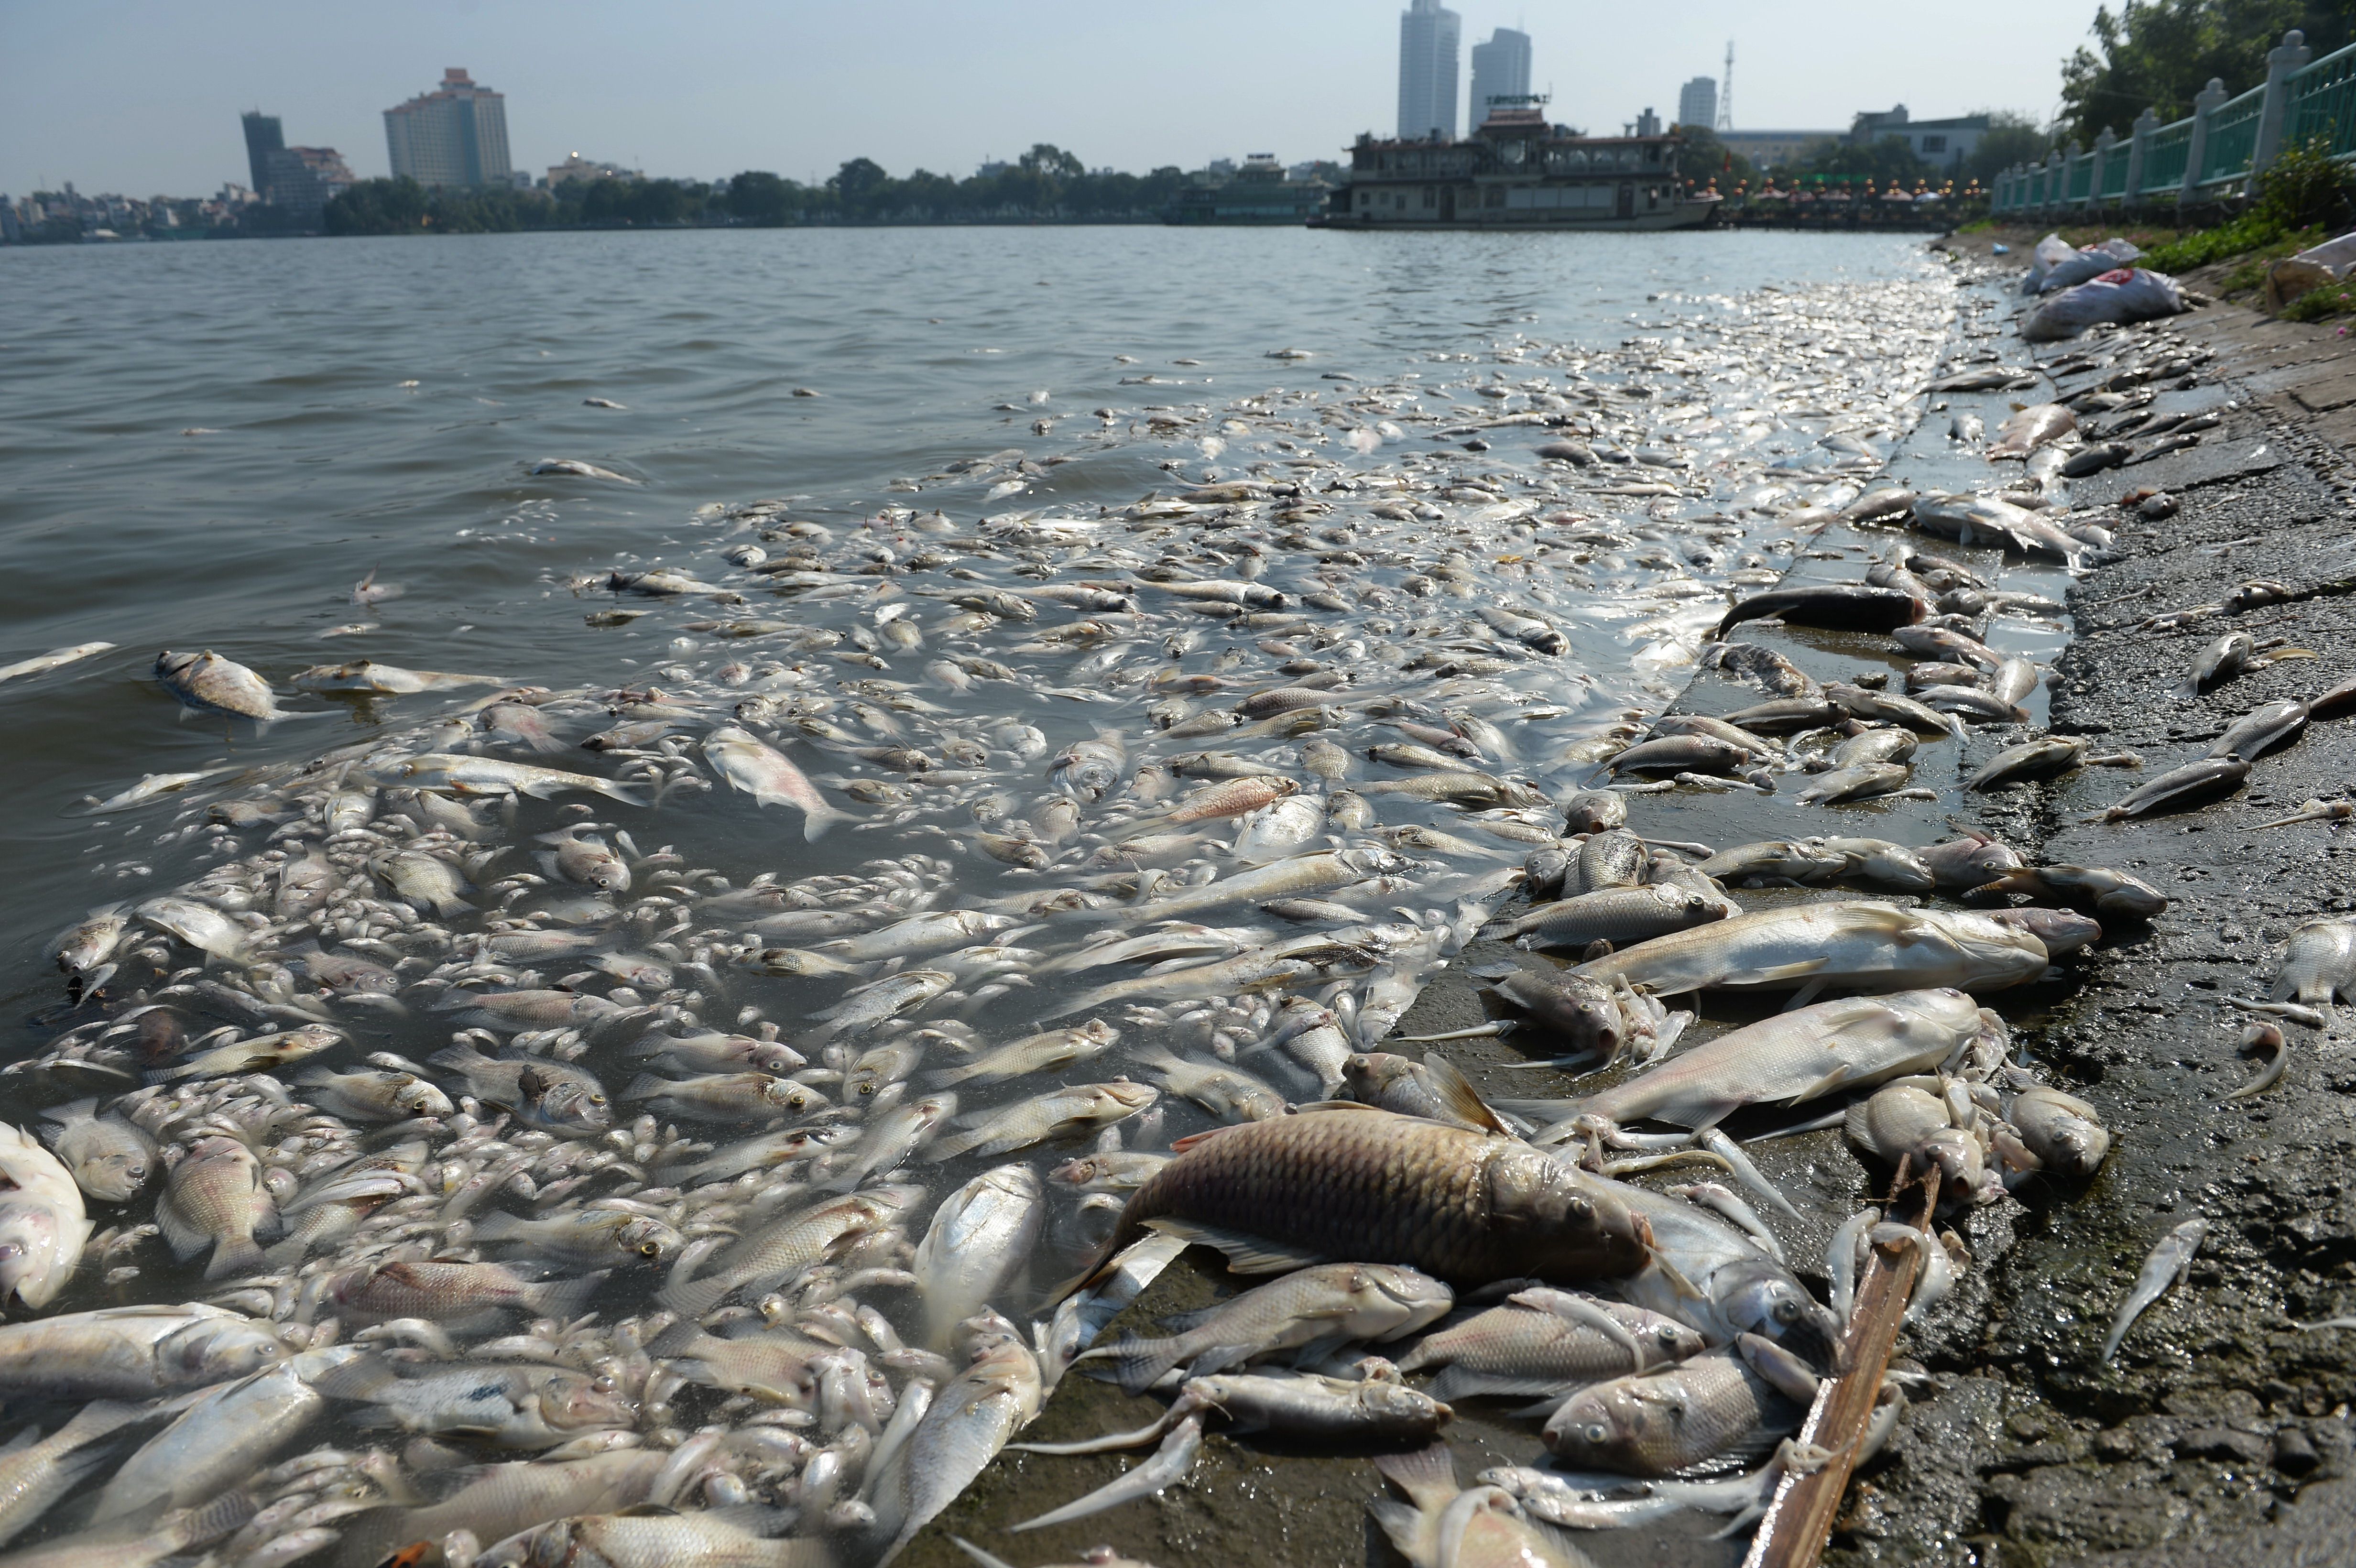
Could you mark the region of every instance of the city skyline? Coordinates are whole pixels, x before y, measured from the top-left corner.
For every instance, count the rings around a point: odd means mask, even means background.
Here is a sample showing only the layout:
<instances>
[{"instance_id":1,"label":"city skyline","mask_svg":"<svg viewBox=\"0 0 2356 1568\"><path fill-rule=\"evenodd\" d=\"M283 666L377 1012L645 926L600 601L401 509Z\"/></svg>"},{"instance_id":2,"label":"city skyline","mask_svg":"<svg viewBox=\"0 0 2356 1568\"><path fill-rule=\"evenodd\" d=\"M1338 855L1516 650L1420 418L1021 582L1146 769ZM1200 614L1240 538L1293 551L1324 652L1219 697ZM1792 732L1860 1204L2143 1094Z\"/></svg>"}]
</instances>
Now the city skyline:
<instances>
[{"instance_id":1,"label":"city skyline","mask_svg":"<svg viewBox=\"0 0 2356 1568\"><path fill-rule=\"evenodd\" d=\"M220 0L199 14L153 0L95 0L85 5L11 12L12 92L0 98L0 192L57 187L203 195L249 176L237 113L261 103L313 145L337 148L359 178L390 173L381 115L461 61L515 103L514 167L538 172L573 153L656 173L709 179L750 167L821 180L850 157L957 175L1046 141L1077 153L1091 167L1197 166L1244 149L1274 149L1286 162L1335 157L1357 132L1394 130L1400 0L1306 0L1275 10L1213 0L1133 15L1059 0L987 16L932 0L888 0L862 8L692 0L655 30L637 9L604 0L482 5L420 0L390 29L380 8L270 0ZM1852 0L1795 5L1696 0L1675 48L1635 15L1584 16L1455 0L1466 42L1516 26L1535 39L1534 91L1553 91L1552 118L1603 130L1676 101L1679 83L1716 69L1725 37L1739 39L1739 125L1846 124L1858 111L1905 101L1928 117L1999 107L2048 114L2059 91L2054 62L2084 37L2096 0L2051 6L1993 0L1965 30ZM92 69L103 69L110 92L85 91Z\"/></svg>"}]
</instances>

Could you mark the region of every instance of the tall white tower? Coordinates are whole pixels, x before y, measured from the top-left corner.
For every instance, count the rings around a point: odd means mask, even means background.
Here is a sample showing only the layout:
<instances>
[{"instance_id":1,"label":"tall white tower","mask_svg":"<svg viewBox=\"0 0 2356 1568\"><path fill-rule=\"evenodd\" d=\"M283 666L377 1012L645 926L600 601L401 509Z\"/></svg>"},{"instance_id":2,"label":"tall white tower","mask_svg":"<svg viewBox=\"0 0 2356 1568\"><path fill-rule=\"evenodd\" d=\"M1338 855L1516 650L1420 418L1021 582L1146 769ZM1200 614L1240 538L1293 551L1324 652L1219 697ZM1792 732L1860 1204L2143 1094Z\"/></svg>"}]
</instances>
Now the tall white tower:
<instances>
[{"instance_id":1,"label":"tall white tower","mask_svg":"<svg viewBox=\"0 0 2356 1568\"><path fill-rule=\"evenodd\" d=\"M1436 132L1451 140L1456 136L1461 17L1436 0L1412 0L1410 9L1400 16L1398 135L1403 139L1423 138Z\"/></svg>"}]
</instances>

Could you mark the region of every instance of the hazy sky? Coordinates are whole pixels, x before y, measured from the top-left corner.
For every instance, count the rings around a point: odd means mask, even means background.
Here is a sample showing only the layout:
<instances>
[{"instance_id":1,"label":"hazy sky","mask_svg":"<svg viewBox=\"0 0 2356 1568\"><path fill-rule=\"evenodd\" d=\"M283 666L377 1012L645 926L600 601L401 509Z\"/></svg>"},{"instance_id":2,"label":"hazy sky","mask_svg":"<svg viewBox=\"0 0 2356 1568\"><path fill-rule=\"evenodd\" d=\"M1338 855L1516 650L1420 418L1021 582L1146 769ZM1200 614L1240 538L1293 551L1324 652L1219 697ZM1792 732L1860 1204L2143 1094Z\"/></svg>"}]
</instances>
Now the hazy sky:
<instances>
[{"instance_id":1,"label":"hazy sky","mask_svg":"<svg viewBox=\"0 0 2356 1568\"><path fill-rule=\"evenodd\" d=\"M198 195L248 176L237 113L254 106L282 115L290 144L334 145L363 177L389 172L380 111L434 84L452 64L505 94L515 163L536 171L574 151L664 174L712 177L753 166L807 179L863 155L900 175L917 165L955 174L1047 140L1098 165L1136 170L1267 150L1289 161L1334 155L1360 129L1393 130L1398 0L0 0L0 193L72 179L81 190ZM2050 113L2063 55L2083 39L2097 0L1986 0L1962 10L1869 0L1687 0L1669 6L1459 0L1466 50L1495 27L1519 25L1534 37L1536 87L1554 91L1553 118L1608 132L1648 104L1672 117L1681 80L1719 71L1727 39L1736 41L1735 123L1747 127L1845 127L1856 111L1903 101L1918 118L1999 107ZM1657 25L1669 16L1687 30L1673 40Z\"/></svg>"}]
</instances>

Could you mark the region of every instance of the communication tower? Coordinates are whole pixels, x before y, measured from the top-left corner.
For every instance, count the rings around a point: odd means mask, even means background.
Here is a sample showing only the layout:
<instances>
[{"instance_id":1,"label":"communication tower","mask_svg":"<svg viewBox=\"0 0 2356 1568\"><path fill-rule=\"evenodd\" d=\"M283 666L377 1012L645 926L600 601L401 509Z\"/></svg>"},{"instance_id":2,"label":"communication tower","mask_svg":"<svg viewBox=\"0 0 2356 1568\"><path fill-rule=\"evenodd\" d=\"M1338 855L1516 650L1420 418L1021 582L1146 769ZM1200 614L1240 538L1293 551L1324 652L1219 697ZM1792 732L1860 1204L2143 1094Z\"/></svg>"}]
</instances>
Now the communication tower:
<instances>
[{"instance_id":1,"label":"communication tower","mask_svg":"<svg viewBox=\"0 0 2356 1568\"><path fill-rule=\"evenodd\" d=\"M1733 130L1731 112L1734 48L1733 40L1729 40L1726 50L1723 85L1720 91L1716 129L1721 131Z\"/></svg>"}]
</instances>

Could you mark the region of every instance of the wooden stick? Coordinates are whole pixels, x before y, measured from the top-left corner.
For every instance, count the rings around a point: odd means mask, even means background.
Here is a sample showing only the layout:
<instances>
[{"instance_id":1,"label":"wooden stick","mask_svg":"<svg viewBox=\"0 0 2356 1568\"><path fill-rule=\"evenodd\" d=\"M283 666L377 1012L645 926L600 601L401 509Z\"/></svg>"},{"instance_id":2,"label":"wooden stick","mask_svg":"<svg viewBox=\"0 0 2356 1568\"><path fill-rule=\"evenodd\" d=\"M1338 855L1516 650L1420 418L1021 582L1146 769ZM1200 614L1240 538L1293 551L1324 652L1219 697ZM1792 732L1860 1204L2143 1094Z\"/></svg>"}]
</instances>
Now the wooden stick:
<instances>
[{"instance_id":1,"label":"wooden stick","mask_svg":"<svg viewBox=\"0 0 2356 1568\"><path fill-rule=\"evenodd\" d=\"M1804 1476L1783 1475L1744 1561L1744 1568L1814 1568L1829 1537L1873 1411L1921 1264L1920 1249L1912 1244L1873 1247L1842 1342L1842 1374L1824 1381L1801 1432L1799 1441L1826 1450L1831 1456L1819 1469ZM1901 1163L1884 1217L1886 1221L1906 1223L1928 1232L1938 1188L1936 1168L1915 1180L1909 1164Z\"/></svg>"}]
</instances>

